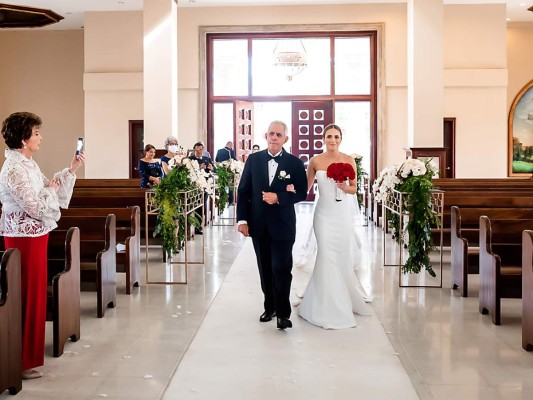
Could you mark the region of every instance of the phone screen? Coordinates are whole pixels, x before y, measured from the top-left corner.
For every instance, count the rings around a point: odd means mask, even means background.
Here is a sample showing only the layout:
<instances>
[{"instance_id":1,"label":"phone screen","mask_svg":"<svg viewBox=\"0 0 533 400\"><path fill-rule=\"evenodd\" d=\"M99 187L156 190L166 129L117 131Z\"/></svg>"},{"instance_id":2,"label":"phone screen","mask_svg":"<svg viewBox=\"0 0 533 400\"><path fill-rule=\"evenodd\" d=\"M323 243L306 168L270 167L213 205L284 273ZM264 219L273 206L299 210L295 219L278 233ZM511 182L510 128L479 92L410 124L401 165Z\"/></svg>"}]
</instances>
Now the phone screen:
<instances>
[{"instance_id":1,"label":"phone screen","mask_svg":"<svg viewBox=\"0 0 533 400\"><path fill-rule=\"evenodd\" d=\"M83 137L79 137L77 141L77 147L76 154L78 155L82 152L84 143L84 139Z\"/></svg>"}]
</instances>

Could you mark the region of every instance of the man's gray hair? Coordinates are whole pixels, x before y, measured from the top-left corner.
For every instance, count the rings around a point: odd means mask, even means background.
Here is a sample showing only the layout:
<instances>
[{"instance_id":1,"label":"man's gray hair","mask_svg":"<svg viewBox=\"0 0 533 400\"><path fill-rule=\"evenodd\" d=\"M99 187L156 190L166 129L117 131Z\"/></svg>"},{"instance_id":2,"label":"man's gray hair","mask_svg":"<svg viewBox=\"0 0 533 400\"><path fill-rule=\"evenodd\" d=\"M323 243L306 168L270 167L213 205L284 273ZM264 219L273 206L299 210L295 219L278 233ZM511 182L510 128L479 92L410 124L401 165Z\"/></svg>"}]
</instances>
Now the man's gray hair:
<instances>
[{"instance_id":1,"label":"man's gray hair","mask_svg":"<svg viewBox=\"0 0 533 400\"><path fill-rule=\"evenodd\" d=\"M274 124L279 124L283 126L284 127L284 131L285 135L287 135L288 129L287 124L285 122L278 120L273 120L269 125L269 127Z\"/></svg>"},{"instance_id":2,"label":"man's gray hair","mask_svg":"<svg viewBox=\"0 0 533 400\"><path fill-rule=\"evenodd\" d=\"M170 143L175 141L177 145L178 143L178 139L174 136L168 136L165 140L164 144L164 148L168 150L168 145L169 147Z\"/></svg>"}]
</instances>

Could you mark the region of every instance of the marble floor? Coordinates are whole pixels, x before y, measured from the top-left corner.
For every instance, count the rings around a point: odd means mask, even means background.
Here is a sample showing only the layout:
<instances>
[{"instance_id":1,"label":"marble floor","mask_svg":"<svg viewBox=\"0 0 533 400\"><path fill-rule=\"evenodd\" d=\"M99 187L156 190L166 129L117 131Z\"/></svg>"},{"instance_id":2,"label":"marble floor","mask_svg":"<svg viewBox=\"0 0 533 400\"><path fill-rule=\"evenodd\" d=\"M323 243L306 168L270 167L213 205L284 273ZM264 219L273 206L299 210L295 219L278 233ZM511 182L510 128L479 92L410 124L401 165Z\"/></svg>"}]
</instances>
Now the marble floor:
<instances>
[{"instance_id":1,"label":"marble floor","mask_svg":"<svg viewBox=\"0 0 533 400\"><path fill-rule=\"evenodd\" d=\"M220 398L219 393L231 393L234 398L262 398L253 391L275 394L275 398L285 391L293 398L341 399L348 398L382 399L388 388L401 383L406 392L396 392L388 398L407 399L415 397L413 387L419 399L533 399L533 355L521 349L521 301L504 299L502 305L502 326L494 326L488 317L478 313L478 281L474 275L471 284L471 297L463 298L449 288L449 254L444 251L443 288L399 288L398 267L383 266L383 237L381 229L371 226L357 228L363 242L363 256L357 274L364 288L372 297L375 316L358 318L358 328L341 331L326 331L312 326L294 316L295 328L282 333L257 321L261 309L258 279L253 266L241 261L250 254L250 246L236 231L236 227L218 226L205 229L205 264L188 267L188 285L158 285L145 282L129 296L124 294L124 277L119 273L117 308L107 310L105 318L96 319L95 294L82 292L82 337L77 343L67 343L64 356L51 358L51 325L47 327L47 347L43 378L23 382L23 389L15 398L26 399L153 399ZM284 334L282 345L302 356L297 366L280 359L277 351L272 351L267 365L257 359L253 346L257 340L259 349L279 341ZM170 277L169 267L162 263L158 249L149 249L149 264L154 277ZM386 236L387 261L395 260L397 249ZM300 221L309 221L310 207L304 204L299 209ZM201 241L197 238L191 247L191 255L199 255ZM236 315L225 308L233 303L242 308L242 315ZM376 353L391 367L375 368ZM283 366L276 375L271 368L278 364ZM341 350L347 355L344 359L336 358ZM182 275L180 270L171 272L173 277ZM14 398L5 392L0 399ZM219 384L217 395L210 391ZM434 284L425 278L419 283ZM376 386L375 392L367 391L371 386ZM181 381L182 390L176 388Z\"/></svg>"}]
</instances>

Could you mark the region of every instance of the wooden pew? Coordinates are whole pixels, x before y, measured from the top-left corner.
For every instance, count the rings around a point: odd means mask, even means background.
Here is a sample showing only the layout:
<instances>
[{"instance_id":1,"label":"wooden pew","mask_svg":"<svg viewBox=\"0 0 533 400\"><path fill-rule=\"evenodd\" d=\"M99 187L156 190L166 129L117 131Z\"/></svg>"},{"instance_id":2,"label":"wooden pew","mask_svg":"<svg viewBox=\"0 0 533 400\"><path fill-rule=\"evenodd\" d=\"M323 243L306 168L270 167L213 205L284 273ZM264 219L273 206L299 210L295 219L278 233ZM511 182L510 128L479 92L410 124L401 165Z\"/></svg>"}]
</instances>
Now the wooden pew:
<instances>
[{"instance_id":1,"label":"wooden pew","mask_svg":"<svg viewBox=\"0 0 533 400\"><path fill-rule=\"evenodd\" d=\"M522 234L522 347L527 351L533 350L533 230L525 230Z\"/></svg>"},{"instance_id":2,"label":"wooden pew","mask_svg":"<svg viewBox=\"0 0 533 400\"><path fill-rule=\"evenodd\" d=\"M106 216L77 217L63 216L58 222L59 230L67 230L72 227L78 227L80 230L80 252L81 290L96 290L97 294L97 315L99 319L104 316L106 307L114 308L116 305L116 218L114 214L110 214Z\"/></svg>"},{"instance_id":3,"label":"wooden pew","mask_svg":"<svg viewBox=\"0 0 533 400\"><path fill-rule=\"evenodd\" d=\"M48 275L51 276L47 304L47 320L53 321L53 357L59 357L63 354L65 342L70 338L74 343L80 339L80 233L78 228L74 227L67 231L55 230L50 232L48 250Z\"/></svg>"},{"instance_id":4,"label":"wooden pew","mask_svg":"<svg viewBox=\"0 0 533 400\"><path fill-rule=\"evenodd\" d=\"M501 298L521 298L522 294L522 231L533 228L533 219L500 220L496 219L491 220L486 216L480 216L480 238L479 243L480 247L479 264L480 280L479 311L483 314L491 313L492 321L495 325L501 325Z\"/></svg>"},{"instance_id":5,"label":"wooden pew","mask_svg":"<svg viewBox=\"0 0 533 400\"><path fill-rule=\"evenodd\" d=\"M22 378L21 374L22 370L22 337L21 294L20 290L21 284L21 268L20 253L18 249L7 249L3 254L1 259L0 274L0 396L6 389L11 394L17 394L22 388Z\"/></svg>"},{"instance_id":6,"label":"wooden pew","mask_svg":"<svg viewBox=\"0 0 533 400\"><path fill-rule=\"evenodd\" d=\"M480 216L485 215L492 219L526 219L533 218L533 208L488 208L484 207L480 208L467 208L451 206L451 264L452 286L454 290L461 288L461 293L463 297L468 297L468 274L479 274L479 220Z\"/></svg>"},{"instance_id":7,"label":"wooden pew","mask_svg":"<svg viewBox=\"0 0 533 400\"><path fill-rule=\"evenodd\" d=\"M442 190L448 191L457 190L481 190L494 189L498 190L519 189L533 189L533 179L529 178L437 178L432 181L435 186Z\"/></svg>"},{"instance_id":8,"label":"wooden pew","mask_svg":"<svg viewBox=\"0 0 533 400\"><path fill-rule=\"evenodd\" d=\"M75 188L140 188L141 178L135 178L131 179L77 179L75 183Z\"/></svg>"},{"instance_id":9,"label":"wooden pew","mask_svg":"<svg viewBox=\"0 0 533 400\"><path fill-rule=\"evenodd\" d=\"M116 250L116 260L117 272L125 272L126 276L126 294L131 294L132 290L134 286L139 287L140 283L140 245L141 237L140 206L134 206L129 208L109 208L105 207L99 208L72 208L62 211L62 217L77 217L106 216L109 214L114 214L116 218L116 239L117 243L124 243L126 248L121 251Z\"/></svg>"}]
</instances>

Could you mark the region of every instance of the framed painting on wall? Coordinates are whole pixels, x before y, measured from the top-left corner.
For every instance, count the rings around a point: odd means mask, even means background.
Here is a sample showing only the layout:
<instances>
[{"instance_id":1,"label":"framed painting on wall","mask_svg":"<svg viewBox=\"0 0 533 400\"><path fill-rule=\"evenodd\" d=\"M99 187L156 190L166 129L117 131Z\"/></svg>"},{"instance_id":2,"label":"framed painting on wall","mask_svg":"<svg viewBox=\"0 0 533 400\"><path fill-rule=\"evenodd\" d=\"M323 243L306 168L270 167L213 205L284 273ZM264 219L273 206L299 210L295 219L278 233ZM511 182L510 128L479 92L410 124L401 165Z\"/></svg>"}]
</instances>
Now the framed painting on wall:
<instances>
[{"instance_id":1,"label":"framed painting on wall","mask_svg":"<svg viewBox=\"0 0 533 400\"><path fill-rule=\"evenodd\" d=\"M533 79L522 88L515 98L510 109L508 121L508 142L509 176L531 176L533 173Z\"/></svg>"}]
</instances>

